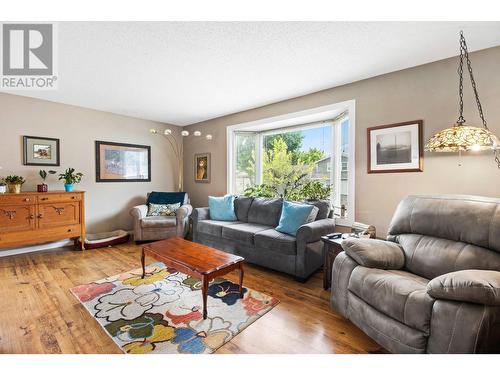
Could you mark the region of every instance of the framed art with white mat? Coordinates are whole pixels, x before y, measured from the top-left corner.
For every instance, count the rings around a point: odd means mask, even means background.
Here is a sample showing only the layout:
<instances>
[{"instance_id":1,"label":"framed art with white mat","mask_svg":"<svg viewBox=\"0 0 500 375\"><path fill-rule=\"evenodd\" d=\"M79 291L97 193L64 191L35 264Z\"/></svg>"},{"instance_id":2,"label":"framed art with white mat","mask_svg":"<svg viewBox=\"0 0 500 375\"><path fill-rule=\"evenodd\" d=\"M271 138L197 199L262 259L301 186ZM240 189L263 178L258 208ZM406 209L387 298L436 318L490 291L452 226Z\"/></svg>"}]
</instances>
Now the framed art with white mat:
<instances>
[{"instance_id":1,"label":"framed art with white mat","mask_svg":"<svg viewBox=\"0 0 500 375\"><path fill-rule=\"evenodd\" d=\"M368 150L367 173L423 172L423 144L422 140L423 132L423 120L411 121L373 127L367 129Z\"/></svg>"}]
</instances>

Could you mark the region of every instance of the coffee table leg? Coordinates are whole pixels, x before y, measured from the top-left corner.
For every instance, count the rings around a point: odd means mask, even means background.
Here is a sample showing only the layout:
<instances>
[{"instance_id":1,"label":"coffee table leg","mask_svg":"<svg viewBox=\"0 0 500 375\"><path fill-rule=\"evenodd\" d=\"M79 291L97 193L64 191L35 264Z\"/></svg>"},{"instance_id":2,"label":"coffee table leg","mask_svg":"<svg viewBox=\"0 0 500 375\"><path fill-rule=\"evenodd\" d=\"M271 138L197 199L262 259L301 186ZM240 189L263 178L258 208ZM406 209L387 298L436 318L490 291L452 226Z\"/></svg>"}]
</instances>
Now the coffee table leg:
<instances>
[{"instance_id":1,"label":"coffee table leg","mask_svg":"<svg viewBox=\"0 0 500 375\"><path fill-rule=\"evenodd\" d=\"M203 319L205 320L207 317L207 304L208 284L209 284L208 275L207 277L206 275L202 277L202 288L203 308Z\"/></svg>"},{"instance_id":2,"label":"coffee table leg","mask_svg":"<svg viewBox=\"0 0 500 375\"><path fill-rule=\"evenodd\" d=\"M239 266L240 272L240 298L243 298L243 280L244 274L243 263L240 263L240 268Z\"/></svg>"},{"instance_id":3,"label":"coffee table leg","mask_svg":"<svg viewBox=\"0 0 500 375\"><path fill-rule=\"evenodd\" d=\"M142 275L141 278L144 279L145 275L145 252L143 247L141 255Z\"/></svg>"}]
</instances>

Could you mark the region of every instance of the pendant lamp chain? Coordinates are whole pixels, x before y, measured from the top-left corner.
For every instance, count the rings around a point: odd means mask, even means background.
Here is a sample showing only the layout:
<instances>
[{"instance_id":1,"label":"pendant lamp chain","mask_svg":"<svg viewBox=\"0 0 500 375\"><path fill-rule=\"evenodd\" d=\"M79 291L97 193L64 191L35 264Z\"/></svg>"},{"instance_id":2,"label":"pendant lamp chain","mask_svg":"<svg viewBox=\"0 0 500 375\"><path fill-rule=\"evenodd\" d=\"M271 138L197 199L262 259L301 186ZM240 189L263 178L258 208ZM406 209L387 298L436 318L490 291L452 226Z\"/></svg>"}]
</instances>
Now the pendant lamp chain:
<instances>
[{"instance_id":1,"label":"pendant lamp chain","mask_svg":"<svg viewBox=\"0 0 500 375\"><path fill-rule=\"evenodd\" d=\"M473 74L471 62L469 58L467 46L465 38L462 31L460 32L460 60L458 74L459 72L459 117L457 121L458 124L462 125L466 122L463 116L463 70L464 60L465 60L469 74L479 114L479 116L485 129L489 130L483 113L482 106L480 101L476 83ZM499 153L497 149L494 150L495 161L497 164L497 166L500 170L500 157Z\"/></svg>"}]
</instances>

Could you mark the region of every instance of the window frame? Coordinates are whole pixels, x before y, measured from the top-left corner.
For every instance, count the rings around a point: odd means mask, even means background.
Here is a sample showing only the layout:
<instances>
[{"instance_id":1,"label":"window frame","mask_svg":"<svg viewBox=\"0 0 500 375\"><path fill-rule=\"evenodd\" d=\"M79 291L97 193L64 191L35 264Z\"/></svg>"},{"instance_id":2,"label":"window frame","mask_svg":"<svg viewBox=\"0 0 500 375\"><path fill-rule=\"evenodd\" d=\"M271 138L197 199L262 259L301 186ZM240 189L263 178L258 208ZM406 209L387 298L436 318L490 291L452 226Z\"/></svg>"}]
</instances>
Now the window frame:
<instances>
[{"instance_id":1,"label":"window frame","mask_svg":"<svg viewBox=\"0 0 500 375\"><path fill-rule=\"evenodd\" d=\"M330 180L335 182L331 200L334 210L336 223L341 226L351 226L355 221L355 100L344 102L270 118L239 124L227 126L227 191L232 194L236 176L233 172L236 165L236 150L237 144L235 140L238 133L251 133L257 135L256 145L256 184L260 184L262 180L262 157L264 137L268 135L284 133L300 129L324 126L325 123L333 122L331 159L330 168ZM335 185L341 186L342 170L342 148L341 125L347 116L349 120L348 175L348 201L346 217L337 216L341 199L340 188L335 189ZM254 130L260 126L270 126L270 129ZM312 116L316 121L305 121ZM304 118L302 124L300 118ZM332 116L333 112L337 115Z\"/></svg>"}]
</instances>

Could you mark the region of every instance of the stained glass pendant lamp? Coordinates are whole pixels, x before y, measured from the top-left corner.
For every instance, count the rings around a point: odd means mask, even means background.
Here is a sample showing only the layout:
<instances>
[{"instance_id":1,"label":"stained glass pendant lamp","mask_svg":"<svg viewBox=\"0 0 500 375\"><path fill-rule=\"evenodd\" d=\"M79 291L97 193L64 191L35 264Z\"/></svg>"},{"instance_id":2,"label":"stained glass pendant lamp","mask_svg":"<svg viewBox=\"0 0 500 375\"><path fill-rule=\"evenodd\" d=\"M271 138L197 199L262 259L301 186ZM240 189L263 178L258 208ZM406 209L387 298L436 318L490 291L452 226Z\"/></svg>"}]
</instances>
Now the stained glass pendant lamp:
<instances>
[{"instance_id":1,"label":"stained glass pendant lamp","mask_svg":"<svg viewBox=\"0 0 500 375\"><path fill-rule=\"evenodd\" d=\"M493 150L496 164L500 170L500 143L498 139L489 129L485 120L474 77L463 32L460 32L460 57L458 73L459 73L459 116L456 124L439 132L429 139L425 147L425 151L438 152L453 152L470 151ZM482 127L465 125L465 120L463 116L463 72L464 62L469 74L480 118L482 122Z\"/></svg>"}]
</instances>

